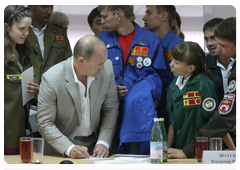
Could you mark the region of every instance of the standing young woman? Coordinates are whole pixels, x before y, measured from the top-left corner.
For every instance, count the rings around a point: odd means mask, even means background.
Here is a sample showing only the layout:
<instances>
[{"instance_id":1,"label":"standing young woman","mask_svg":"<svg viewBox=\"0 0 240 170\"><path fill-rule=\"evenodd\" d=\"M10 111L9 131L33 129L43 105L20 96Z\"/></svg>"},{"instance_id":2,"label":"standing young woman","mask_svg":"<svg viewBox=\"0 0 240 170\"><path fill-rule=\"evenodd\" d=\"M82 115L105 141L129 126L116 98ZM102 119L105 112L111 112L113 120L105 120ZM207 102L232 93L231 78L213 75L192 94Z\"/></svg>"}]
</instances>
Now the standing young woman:
<instances>
[{"instance_id":1,"label":"standing young woman","mask_svg":"<svg viewBox=\"0 0 240 170\"><path fill-rule=\"evenodd\" d=\"M168 134L168 142L169 148L173 147L174 148L181 149L187 146L194 138L195 133L199 131L203 125L207 123L219 105L219 94L215 85L211 78L210 74L205 70L205 54L201 48L197 43L191 42L184 42L177 44L172 50L173 61L170 64L171 70L176 77L172 82L168 89L167 98L167 108L169 112L169 118L170 122ZM227 134L223 139L227 144L229 148L235 148L235 147L229 134Z\"/></svg>"},{"instance_id":2,"label":"standing young woman","mask_svg":"<svg viewBox=\"0 0 240 170\"><path fill-rule=\"evenodd\" d=\"M21 136L25 136L25 129L31 129L28 119L30 105L29 101L26 105L22 106L22 96L21 77L21 73L27 69L32 66L31 58L31 54L32 48L26 40L26 38L28 35L32 20L32 15L30 9L26 7L19 5L10 5L5 8L4 13L4 154L19 154L19 139ZM33 82L29 82L27 86L27 92L32 95L37 95L39 90L39 86Z\"/></svg>"}]
</instances>

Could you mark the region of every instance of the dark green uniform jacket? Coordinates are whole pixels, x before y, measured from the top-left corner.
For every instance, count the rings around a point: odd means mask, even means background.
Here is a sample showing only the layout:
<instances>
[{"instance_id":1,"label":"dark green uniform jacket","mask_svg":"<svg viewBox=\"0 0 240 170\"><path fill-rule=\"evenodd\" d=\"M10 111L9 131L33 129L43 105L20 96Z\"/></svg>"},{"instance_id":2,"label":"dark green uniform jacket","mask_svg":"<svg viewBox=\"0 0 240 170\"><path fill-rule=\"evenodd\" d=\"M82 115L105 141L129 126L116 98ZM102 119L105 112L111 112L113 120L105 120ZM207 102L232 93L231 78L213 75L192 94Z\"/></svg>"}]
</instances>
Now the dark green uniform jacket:
<instances>
[{"instance_id":1,"label":"dark green uniform jacket","mask_svg":"<svg viewBox=\"0 0 240 170\"><path fill-rule=\"evenodd\" d=\"M19 138L25 136L25 128L30 130L31 131L30 125L28 119L30 105L29 102L23 107L22 102L22 95L21 78L20 76L22 72L19 68L20 67L16 67L15 70L11 70L7 68L4 65L4 147L11 148L15 148L19 147ZM22 59L21 63L23 68L23 71L29 68L25 65L23 63L25 57L21 57ZM19 55L21 56L20 52Z\"/></svg>"},{"instance_id":2,"label":"dark green uniform jacket","mask_svg":"<svg viewBox=\"0 0 240 170\"><path fill-rule=\"evenodd\" d=\"M233 64L232 72L228 79L229 84L228 89L228 93L226 94L234 95L234 101L225 102L227 103L232 102L232 108L229 108L230 112L227 114L223 115L219 113L219 109L221 108L222 102L221 103L218 108L218 109L213 115L210 119L195 135L195 137L198 136L205 136L209 138L212 137L221 137L223 138L236 124L236 61L234 65ZM183 151L187 157L194 157L195 155L195 140L192 140L184 149L183 147ZM226 100L225 98L221 101Z\"/></svg>"},{"instance_id":3,"label":"dark green uniform jacket","mask_svg":"<svg viewBox=\"0 0 240 170\"><path fill-rule=\"evenodd\" d=\"M222 99L224 94L223 81L222 77L221 68L217 66L217 61L216 57L214 57L210 54L209 53L206 57L206 70L207 70L211 71L212 75L213 81L215 84L219 93L220 100Z\"/></svg>"},{"instance_id":4,"label":"dark green uniform jacket","mask_svg":"<svg viewBox=\"0 0 240 170\"><path fill-rule=\"evenodd\" d=\"M169 123L172 124L173 130L173 147L180 149L184 148L188 143L192 141L196 132L200 130L203 125L207 123L210 118L217 108L219 102L219 98L216 86L211 79L207 76L205 72L201 72L197 74L192 74L188 81L182 90L180 91L176 83L178 77L175 78L171 84L168 89L167 96L167 109L169 112Z\"/></svg>"},{"instance_id":5,"label":"dark green uniform jacket","mask_svg":"<svg viewBox=\"0 0 240 170\"><path fill-rule=\"evenodd\" d=\"M44 38L44 58L42 59L41 51L40 48L37 37L34 33L30 27L28 38L27 36L27 38L31 44L33 48L33 56L32 56L34 63L34 82L38 84L40 84L42 74L46 71L52 66L72 56L72 52L66 32L63 28L54 24L52 24L48 23L45 31Z\"/></svg>"}]
</instances>

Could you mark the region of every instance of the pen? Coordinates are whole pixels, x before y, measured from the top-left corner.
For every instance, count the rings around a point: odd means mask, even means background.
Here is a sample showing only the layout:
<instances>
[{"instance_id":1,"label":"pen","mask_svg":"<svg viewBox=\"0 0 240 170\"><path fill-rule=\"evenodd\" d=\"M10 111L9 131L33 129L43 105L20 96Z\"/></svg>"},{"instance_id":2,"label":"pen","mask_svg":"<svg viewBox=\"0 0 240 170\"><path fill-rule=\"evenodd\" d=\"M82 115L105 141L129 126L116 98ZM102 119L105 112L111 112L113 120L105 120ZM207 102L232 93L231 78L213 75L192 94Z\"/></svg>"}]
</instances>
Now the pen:
<instances>
[{"instance_id":1,"label":"pen","mask_svg":"<svg viewBox=\"0 0 240 170\"><path fill-rule=\"evenodd\" d=\"M78 145L82 147L82 146L78 140L76 138L76 143L77 141ZM86 156L86 158L89 158L89 156Z\"/></svg>"},{"instance_id":2,"label":"pen","mask_svg":"<svg viewBox=\"0 0 240 170\"><path fill-rule=\"evenodd\" d=\"M122 70L120 70L120 74L121 82L121 86L125 85L123 83L123 79Z\"/></svg>"}]
</instances>

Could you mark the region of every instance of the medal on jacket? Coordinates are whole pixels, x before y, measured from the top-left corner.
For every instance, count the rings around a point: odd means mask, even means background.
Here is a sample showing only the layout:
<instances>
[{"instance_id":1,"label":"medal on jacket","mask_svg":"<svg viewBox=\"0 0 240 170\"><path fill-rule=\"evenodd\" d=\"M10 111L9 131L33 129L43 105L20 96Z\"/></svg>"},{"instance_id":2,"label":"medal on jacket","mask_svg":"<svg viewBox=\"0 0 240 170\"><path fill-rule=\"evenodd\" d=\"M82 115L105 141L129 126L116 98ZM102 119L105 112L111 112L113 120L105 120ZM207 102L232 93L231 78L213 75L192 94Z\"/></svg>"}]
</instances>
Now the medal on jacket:
<instances>
[{"instance_id":1,"label":"medal on jacket","mask_svg":"<svg viewBox=\"0 0 240 170\"><path fill-rule=\"evenodd\" d=\"M20 71L23 72L23 69L21 64L17 61L17 64Z\"/></svg>"}]
</instances>

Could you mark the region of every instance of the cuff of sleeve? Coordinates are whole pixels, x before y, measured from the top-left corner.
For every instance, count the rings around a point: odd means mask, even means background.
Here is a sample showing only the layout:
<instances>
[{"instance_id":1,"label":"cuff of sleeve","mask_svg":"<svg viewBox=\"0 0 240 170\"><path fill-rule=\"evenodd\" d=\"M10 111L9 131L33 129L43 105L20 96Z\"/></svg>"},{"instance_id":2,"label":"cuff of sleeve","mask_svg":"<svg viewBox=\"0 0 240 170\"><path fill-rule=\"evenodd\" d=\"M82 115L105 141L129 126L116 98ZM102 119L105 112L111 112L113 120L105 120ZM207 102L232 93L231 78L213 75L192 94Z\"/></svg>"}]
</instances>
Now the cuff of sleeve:
<instances>
[{"instance_id":1,"label":"cuff of sleeve","mask_svg":"<svg viewBox=\"0 0 240 170\"><path fill-rule=\"evenodd\" d=\"M100 140L96 143L96 145L101 144L102 144L108 148L108 150L110 146L109 145L107 142Z\"/></svg>"},{"instance_id":2,"label":"cuff of sleeve","mask_svg":"<svg viewBox=\"0 0 240 170\"><path fill-rule=\"evenodd\" d=\"M75 145L72 145L69 147L68 148L65 152L65 156L66 154L69 158L71 156L69 156L72 149Z\"/></svg>"},{"instance_id":3,"label":"cuff of sleeve","mask_svg":"<svg viewBox=\"0 0 240 170\"><path fill-rule=\"evenodd\" d=\"M182 150L184 153L188 158L192 158L196 155L195 144L195 140L192 141L184 148Z\"/></svg>"}]
</instances>

